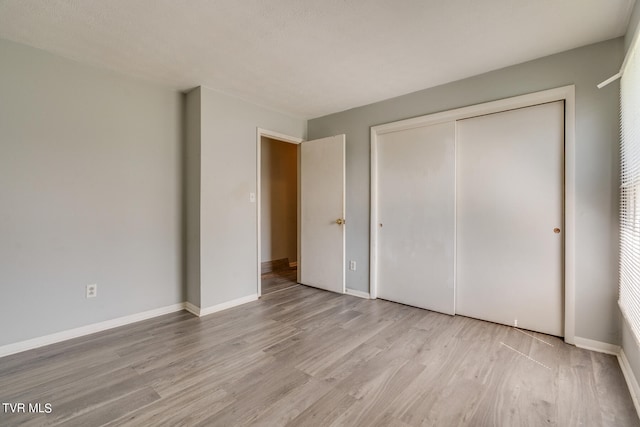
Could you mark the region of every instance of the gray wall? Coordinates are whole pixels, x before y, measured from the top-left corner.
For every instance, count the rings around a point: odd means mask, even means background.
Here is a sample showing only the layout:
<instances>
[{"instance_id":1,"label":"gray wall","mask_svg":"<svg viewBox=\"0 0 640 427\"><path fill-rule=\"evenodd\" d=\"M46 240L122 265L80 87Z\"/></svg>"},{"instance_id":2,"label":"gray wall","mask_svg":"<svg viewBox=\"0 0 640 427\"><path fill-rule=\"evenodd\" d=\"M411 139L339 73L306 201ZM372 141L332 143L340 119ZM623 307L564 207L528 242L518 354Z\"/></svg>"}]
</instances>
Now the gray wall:
<instances>
[{"instance_id":1,"label":"gray wall","mask_svg":"<svg viewBox=\"0 0 640 427\"><path fill-rule=\"evenodd\" d=\"M33 48L0 40L0 240L0 345L6 344L169 305L183 301L181 261L181 204L181 94L110 72L82 65ZM98 283L98 298L85 299L85 285Z\"/></svg>"},{"instance_id":2,"label":"gray wall","mask_svg":"<svg viewBox=\"0 0 640 427\"><path fill-rule=\"evenodd\" d=\"M249 202L249 194L257 191L257 127L301 138L306 137L306 120L294 118L203 87L201 91L201 219L200 223L201 275L201 307L205 308L236 299L256 294L258 281L257 236L257 204Z\"/></svg>"},{"instance_id":3,"label":"gray wall","mask_svg":"<svg viewBox=\"0 0 640 427\"><path fill-rule=\"evenodd\" d=\"M262 262L287 258L291 262L297 261L297 200L298 182L297 151L298 145L274 140L262 136L261 147L261 257Z\"/></svg>"},{"instance_id":4,"label":"gray wall","mask_svg":"<svg viewBox=\"0 0 640 427\"><path fill-rule=\"evenodd\" d=\"M200 221L201 161L200 152L201 130L201 93L200 88L196 88L185 94L185 114L184 167L185 171L184 180L185 213L186 217L185 226L185 254L184 259L186 270L186 300L197 307L201 306L200 277Z\"/></svg>"},{"instance_id":5,"label":"gray wall","mask_svg":"<svg viewBox=\"0 0 640 427\"><path fill-rule=\"evenodd\" d=\"M636 1L633 8L630 18L628 26L627 31L624 37L624 45L625 51L627 51L636 32L638 28L638 24L640 20L640 1Z\"/></svg>"},{"instance_id":6,"label":"gray wall","mask_svg":"<svg viewBox=\"0 0 640 427\"><path fill-rule=\"evenodd\" d=\"M618 193L619 172L618 135L618 82L600 91L595 85L616 73L622 62L624 47L623 38L613 40L577 49L444 85L327 116L310 120L308 124L309 140L342 133L346 133L347 177L347 260L357 260L357 272L347 271L347 288L368 292L369 276L370 126L571 84L576 86L576 306L576 336L616 344L620 342L620 321L617 307Z\"/></svg>"}]
</instances>

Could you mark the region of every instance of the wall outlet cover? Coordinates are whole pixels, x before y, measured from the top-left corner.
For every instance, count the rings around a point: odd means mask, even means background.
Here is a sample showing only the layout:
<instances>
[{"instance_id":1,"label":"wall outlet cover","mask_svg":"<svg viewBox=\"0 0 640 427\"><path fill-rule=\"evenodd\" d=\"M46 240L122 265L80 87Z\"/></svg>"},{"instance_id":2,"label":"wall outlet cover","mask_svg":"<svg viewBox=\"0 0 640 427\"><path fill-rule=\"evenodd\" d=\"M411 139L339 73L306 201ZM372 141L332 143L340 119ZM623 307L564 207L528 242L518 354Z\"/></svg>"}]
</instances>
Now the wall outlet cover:
<instances>
[{"instance_id":1,"label":"wall outlet cover","mask_svg":"<svg viewBox=\"0 0 640 427\"><path fill-rule=\"evenodd\" d=\"M90 285L86 285L86 298L90 298L97 297L97 284L88 284Z\"/></svg>"}]
</instances>

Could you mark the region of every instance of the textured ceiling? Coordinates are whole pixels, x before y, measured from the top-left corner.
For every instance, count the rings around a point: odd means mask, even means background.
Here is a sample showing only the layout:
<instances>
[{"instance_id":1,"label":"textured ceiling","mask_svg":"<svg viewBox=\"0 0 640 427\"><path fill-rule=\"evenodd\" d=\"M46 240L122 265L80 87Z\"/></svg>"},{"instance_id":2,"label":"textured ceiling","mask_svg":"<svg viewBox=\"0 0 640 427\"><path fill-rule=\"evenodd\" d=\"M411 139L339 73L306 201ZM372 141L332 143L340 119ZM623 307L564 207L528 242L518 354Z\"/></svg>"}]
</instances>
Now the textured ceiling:
<instances>
[{"instance_id":1,"label":"textured ceiling","mask_svg":"<svg viewBox=\"0 0 640 427\"><path fill-rule=\"evenodd\" d=\"M40 48L77 60L159 82L181 90L202 85L299 117L312 118L385 99L581 46L624 35L634 0L124 0L0 0L0 37Z\"/></svg>"}]
</instances>

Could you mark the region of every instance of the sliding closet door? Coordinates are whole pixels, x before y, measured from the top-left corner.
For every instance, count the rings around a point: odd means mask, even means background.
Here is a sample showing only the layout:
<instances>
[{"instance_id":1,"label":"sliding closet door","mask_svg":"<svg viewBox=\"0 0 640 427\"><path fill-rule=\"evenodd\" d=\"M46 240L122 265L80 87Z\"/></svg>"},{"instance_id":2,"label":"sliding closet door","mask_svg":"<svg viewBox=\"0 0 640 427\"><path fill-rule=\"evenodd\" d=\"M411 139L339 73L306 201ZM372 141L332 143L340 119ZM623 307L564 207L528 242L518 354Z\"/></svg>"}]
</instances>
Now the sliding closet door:
<instances>
[{"instance_id":1,"label":"sliding closet door","mask_svg":"<svg viewBox=\"0 0 640 427\"><path fill-rule=\"evenodd\" d=\"M450 314L454 314L454 291L455 163L455 122L434 125L384 134L378 137L377 148L378 233L377 258L378 297L397 302Z\"/></svg>"},{"instance_id":2,"label":"sliding closet door","mask_svg":"<svg viewBox=\"0 0 640 427\"><path fill-rule=\"evenodd\" d=\"M563 224L564 102L555 102L457 121L457 268L456 314L463 315L559 336L563 336Z\"/></svg>"}]
</instances>

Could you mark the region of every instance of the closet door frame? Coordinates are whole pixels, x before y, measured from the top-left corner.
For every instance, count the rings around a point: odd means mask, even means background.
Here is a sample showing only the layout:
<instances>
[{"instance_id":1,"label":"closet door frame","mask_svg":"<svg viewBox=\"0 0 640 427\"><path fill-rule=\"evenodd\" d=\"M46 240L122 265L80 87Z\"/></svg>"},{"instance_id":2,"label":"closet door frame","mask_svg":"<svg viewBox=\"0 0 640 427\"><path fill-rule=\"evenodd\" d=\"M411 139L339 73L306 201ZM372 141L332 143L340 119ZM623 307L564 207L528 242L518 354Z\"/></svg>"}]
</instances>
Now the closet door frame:
<instances>
[{"instance_id":1,"label":"closet door frame","mask_svg":"<svg viewBox=\"0 0 640 427\"><path fill-rule=\"evenodd\" d=\"M565 108L564 193L564 270L563 274L564 284L564 341L570 344L575 344L575 85L571 85L465 107L371 127L371 190L370 213L370 298L377 298L378 199L378 136L386 133L399 131L459 120L473 117L527 107L549 102L564 101ZM454 275L454 289L456 279Z\"/></svg>"}]
</instances>

